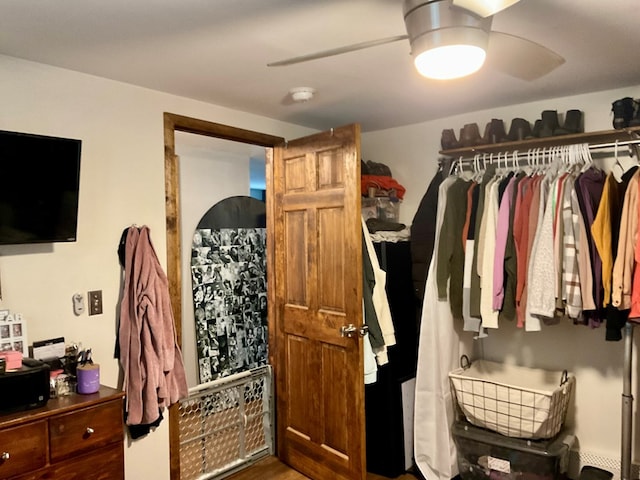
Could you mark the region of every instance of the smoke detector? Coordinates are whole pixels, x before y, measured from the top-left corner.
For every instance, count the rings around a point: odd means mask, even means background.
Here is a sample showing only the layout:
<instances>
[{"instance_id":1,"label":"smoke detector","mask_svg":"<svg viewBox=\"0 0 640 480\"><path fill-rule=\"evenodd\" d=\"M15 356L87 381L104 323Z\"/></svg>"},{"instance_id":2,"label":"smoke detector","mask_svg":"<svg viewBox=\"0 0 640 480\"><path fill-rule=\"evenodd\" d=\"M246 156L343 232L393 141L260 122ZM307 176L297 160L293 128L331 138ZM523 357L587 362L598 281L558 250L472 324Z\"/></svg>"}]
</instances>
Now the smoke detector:
<instances>
[{"instance_id":1,"label":"smoke detector","mask_svg":"<svg viewBox=\"0 0 640 480\"><path fill-rule=\"evenodd\" d=\"M308 87L298 87L290 89L289 93L295 102L304 102L308 101L312 99L316 91L314 88Z\"/></svg>"}]
</instances>

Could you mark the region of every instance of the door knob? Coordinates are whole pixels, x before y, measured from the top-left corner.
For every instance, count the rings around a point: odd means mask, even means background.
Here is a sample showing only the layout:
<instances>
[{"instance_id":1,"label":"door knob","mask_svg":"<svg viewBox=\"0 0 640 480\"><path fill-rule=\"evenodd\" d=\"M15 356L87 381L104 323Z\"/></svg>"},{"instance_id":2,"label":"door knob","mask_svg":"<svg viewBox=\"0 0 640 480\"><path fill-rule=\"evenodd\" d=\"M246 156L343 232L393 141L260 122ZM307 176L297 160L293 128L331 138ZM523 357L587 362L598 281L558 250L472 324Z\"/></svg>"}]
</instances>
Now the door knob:
<instances>
[{"instance_id":1,"label":"door knob","mask_svg":"<svg viewBox=\"0 0 640 480\"><path fill-rule=\"evenodd\" d=\"M340 329L340 333L342 337L353 338L357 333L360 337L364 337L368 333L369 329L368 325L363 325L359 328L352 324L348 324L341 327Z\"/></svg>"},{"instance_id":2,"label":"door knob","mask_svg":"<svg viewBox=\"0 0 640 480\"><path fill-rule=\"evenodd\" d=\"M353 324L349 324L347 325L343 325L340 329L340 333L342 337L352 338L357 330L357 329Z\"/></svg>"}]
</instances>

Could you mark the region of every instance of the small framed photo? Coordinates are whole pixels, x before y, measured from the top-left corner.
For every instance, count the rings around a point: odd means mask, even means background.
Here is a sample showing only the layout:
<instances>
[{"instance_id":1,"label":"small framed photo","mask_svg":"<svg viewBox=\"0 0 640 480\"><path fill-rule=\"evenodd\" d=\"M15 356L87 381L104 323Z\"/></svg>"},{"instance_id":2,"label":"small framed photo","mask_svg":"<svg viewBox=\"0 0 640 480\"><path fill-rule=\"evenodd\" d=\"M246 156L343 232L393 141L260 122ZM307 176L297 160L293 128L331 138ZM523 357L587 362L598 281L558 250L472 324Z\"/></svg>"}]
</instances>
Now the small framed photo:
<instances>
[{"instance_id":1,"label":"small framed photo","mask_svg":"<svg viewBox=\"0 0 640 480\"><path fill-rule=\"evenodd\" d=\"M28 356L28 345L26 328L26 324L21 313L12 314L9 310L2 310L0 313L0 350L11 350L20 351L24 357Z\"/></svg>"}]
</instances>

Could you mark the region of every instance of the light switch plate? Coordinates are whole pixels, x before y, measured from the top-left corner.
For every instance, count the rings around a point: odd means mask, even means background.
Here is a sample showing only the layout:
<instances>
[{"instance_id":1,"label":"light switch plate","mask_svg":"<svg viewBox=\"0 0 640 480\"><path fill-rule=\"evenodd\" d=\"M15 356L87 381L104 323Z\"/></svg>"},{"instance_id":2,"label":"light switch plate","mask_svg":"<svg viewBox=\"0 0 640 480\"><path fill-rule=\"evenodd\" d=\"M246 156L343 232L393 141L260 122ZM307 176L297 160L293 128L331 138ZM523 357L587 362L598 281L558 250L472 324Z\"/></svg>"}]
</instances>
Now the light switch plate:
<instances>
[{"instance_id":1,"label":"light switch plate","mask_svg":"<svg viewBox=\"0 0 640 480\"><path fill-rule=\"evenodd\" d=\"M88 294L89 311L89 315L95 315L102 314L103 310L102 303L102 293L101 289L96 291L89 291Z\"/></svg>"}]
</instances>

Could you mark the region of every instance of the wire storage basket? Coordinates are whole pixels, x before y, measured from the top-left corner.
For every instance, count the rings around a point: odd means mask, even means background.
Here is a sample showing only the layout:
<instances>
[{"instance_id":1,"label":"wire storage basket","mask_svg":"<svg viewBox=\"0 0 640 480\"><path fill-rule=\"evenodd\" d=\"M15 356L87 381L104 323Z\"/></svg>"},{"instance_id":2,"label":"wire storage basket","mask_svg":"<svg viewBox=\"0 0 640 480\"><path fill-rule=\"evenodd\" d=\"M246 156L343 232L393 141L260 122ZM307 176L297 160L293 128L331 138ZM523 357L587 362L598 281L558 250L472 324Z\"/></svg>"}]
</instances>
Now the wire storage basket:
<instances>
[{"instance_id":1,"label":"wire storage basket","mask_svg":"<svg viewBox=\"0 0 640 480\"><path fill-rule=\"evenodd\" d=\"M566 371L560 372L528 368L482 360L471 363L463 356L462 367L449 373L449 377L455 400L459 409L471 424L498 432L506 436L530 439L546 439L554 437L560 430L564 422L575 382L575 377Z\"/></svg>"}]
</instances>

